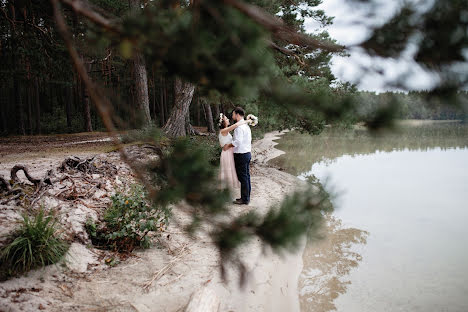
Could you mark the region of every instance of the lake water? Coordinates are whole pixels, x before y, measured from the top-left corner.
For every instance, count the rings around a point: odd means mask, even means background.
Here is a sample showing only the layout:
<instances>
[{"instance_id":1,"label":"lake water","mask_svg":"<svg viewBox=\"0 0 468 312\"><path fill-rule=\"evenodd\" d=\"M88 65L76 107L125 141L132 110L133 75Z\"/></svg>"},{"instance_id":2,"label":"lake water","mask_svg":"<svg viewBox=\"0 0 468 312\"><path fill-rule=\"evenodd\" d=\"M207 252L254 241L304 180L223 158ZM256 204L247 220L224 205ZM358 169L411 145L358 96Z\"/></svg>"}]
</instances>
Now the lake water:
<instances>
[{"instance_id":1,"label":"lake water","mask_svg":"<svg viewBox=\"0 0 468 312\"><path fill-rule=\"evenodd\" d=\"M325 240L308 244L303 255L304 267L299 284L301 311L468 311L468 125L438 123L415 126L402 126L399 131L374 137L363 130L345 130L329 129L320 135L314 137L293 132L286 134L279 142L278 148L288 152L272 162L300 177L316 176L328 191L338 194L333 200L335 211L329 219Z\"/></svg>"}]
</instances>

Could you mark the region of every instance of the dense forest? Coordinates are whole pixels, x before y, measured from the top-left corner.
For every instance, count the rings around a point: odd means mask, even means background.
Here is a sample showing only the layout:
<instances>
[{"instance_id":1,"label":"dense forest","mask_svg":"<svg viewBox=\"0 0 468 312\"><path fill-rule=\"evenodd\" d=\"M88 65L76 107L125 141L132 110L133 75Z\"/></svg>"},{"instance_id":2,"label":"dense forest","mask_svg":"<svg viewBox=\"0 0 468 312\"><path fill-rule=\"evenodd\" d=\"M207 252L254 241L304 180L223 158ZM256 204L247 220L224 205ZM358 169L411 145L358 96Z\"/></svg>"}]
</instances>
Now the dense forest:
<instances>
[{"instance_id":1,"label":"dense forest","mask_svg":"<svg viewBox=\"0 0 468 312\"><path fill-rule=\"evenodd\" d=\"M301 9L301 0L287 6L280 1L250 1L274 15L281 15L284 22L295 30L304 33L304 17L311 17L319 23L316 31L308 36L317 42L331 42L323 48L292 43L284 36L277 36L269 44L274 54L265 51L243 60L244 64L231 63L228 52L217 56L210 55L204 49L214 49L218 43L210 42L208 33L198 37L190 35L181 41L170 42L169 38L186 30L184 25L170 22L172 12L154 13L158 6L172 7L182 11L185 2L161 1L158 5L143 1L145 14L152 18L140 24L136 17L140 0L116 1L93 0L86 4L65 0L63 10L72 40L89 75L99 86L102 93L111 100L114 118L119 129L133 129L151 123L177 136L197 132L192 126L205 126L210 133L215 131L216 117L221 112L227 112L237 105L243 105L249 112L262 115L262 128L271 129L300 126L311 132L319 132L325 122L338 119L355 122L392 100L401 103L396 118L464 119L463 109L447 107L443 101L427 104L428 92L394 93L374 94L367 92L358 92L351 84L338 82L330 70L330 61L333 54L345 55L344 50L335 44L323 27L331 24L333 19L320 10L312 9L321 1L306 1L310 9ZM3 135L63 133L105 130L101 117L91 100L81 77L74 69L64 41L55 25L52 6L49 2L29 0L15 1L2 0L0 4L2 12L0 20L1 45L0 52L0 94L1 102L0 131ZM179 70L177 61L189 62L191 55L177 55L177 50L171 55L154 53L169 48L174 49L185 44L195 51L195 61L199 62L208 57L221 57L201 70L209 71L194 77L199 84L187 84L174 76L174 69ZM289 102L296 97L293 91L276 91L263 88L246 88L249 82L265 84L270 76L288 79L285 88L305 90L313 96L292 109ZM229 80L224 77L208 77L211 66L221 66L224 57L228 66L239 67L239 76ZM132 32L146 32L149 28L169 44L162 44L142 35L139 39L143 49L135 49L136 42ZM266 73L264 78L249 77L248 66L255 66ZM174 107L179 107L184 102L182 119L175 115L171 117ZM208 78L223 81L223 85L208 88ZM111 22L122 22L126 29L122 30L112 24L102 25ZM90 18L94 9L104 22ZM184 90L190 93L187 99L178 95ZM241 17L232 15L233 23L238 23ZM245 79L240 93L240 84L234 79ZM244 31L243 36L254 35Z\"/></svg>"},{"instance_id":2,"label":"dense forest","mask_svg":"<svg viewBox=\"0 0 468 312\"><path fill-rule=\"evenodd\" d=\"M3 134L35 134L60 133L105 130L99 115L91 101L83 81L74 69L63 40L56 28L51 5L46 1L1 1L1 7L3 15L0 20L1 38L0 92L2 104L0 129ZM192 94L185 105L187 125L206 126L210 132L214 132L214 121L220 112L227 112L238 104L245 106L251 112L257 114L261 107L268 107L264 117L269 115L271 108L266 92L239 97L206 89L203 82L198 85L185 85L169 71L170 63L164 66L139 52L132 50L132 44L128 39L116 43L116 38L105 34L71 7L65 5L64 14L74 43L90 77L99 83L101 90L112 100L112 109L120 129L138 128L151 122L160 127L169 127L168 121L174 108L183 100L177 94L185 87ZM333 95L333 91L329 86L335 79L329 67L331 52L327 51L306 55L307 48L301 48L301 57L273 42L271 44L278 52L270 64L278 74L294 80L294 84L306 84L309 89L319 89ZM90 7L111 19L126 18L128 23L133 23L134 11L140 1L98 1L90 2ZM266 7L273 15L283 10L283 18L298 29L304 30L303 19L298 19L297 5L293 5L286 11L276 2ZM323 11L311 11L307 13L325 26L331 23L331 18L325 16ZM329 40L327 32L320 29L313 38ZM196 131L191 127L185 131L173 130L176 136ZM265 118L264 126L268 126L268 120L278 127L273 118ZM254 66L261 59L257 59L250 60ZM342 88L351 89L344 84Z\"/></svg>"}]
</instances>

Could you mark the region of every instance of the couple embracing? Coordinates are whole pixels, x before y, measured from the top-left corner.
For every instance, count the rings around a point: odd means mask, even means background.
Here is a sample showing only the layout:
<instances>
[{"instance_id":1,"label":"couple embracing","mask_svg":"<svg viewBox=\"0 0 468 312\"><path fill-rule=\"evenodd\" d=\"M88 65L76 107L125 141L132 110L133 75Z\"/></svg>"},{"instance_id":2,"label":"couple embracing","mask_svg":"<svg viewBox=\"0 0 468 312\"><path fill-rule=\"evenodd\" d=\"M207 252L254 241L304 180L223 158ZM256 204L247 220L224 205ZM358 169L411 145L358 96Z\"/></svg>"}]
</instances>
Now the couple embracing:
<instances>
[{"instance_id":1,"label":"couple embracing","mask_svg":"<svg viewBox=\"0 0 468 312\"><path fill-rule=\"evenodd\" d=\"M219 137L220 144L223 149L221 153L220 162L220 179L224 185L233 189L241 187L241 197L235 200L233 204L244 205L248 205L250 201L251 186L250 175L251 146L252 138L251 131L249 125L255 125L257 121L257 117L250 115L245 121L245 112L242 108L238 107L232 111L232 119L235 123L231 126L229 119L224 115L220 113L219 126L220 130ZM234 137L229 133L234 130Z\"/></svg>"}]
</instances>

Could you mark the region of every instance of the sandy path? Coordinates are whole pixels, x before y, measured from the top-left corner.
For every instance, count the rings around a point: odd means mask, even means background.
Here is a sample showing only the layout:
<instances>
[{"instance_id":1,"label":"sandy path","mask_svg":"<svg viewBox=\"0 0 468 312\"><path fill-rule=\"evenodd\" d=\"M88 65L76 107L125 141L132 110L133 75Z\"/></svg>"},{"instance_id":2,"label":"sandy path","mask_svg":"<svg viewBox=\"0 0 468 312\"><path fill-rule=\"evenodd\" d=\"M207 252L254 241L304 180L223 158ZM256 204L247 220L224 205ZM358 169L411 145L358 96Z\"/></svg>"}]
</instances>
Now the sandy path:
<instances>
[{"instance_id":1,"label":"sandy path","mask_svg":"<svg viewBox=\"0 0 468 312\"><path fill-rule=\"evenodd\" d=\"M247 284L243 289L239 288L237 270L229 269L229 281L226 285L220 280L219 259L217 251L212 245L209 237L200 235L193 240L189 239L172 225L159 241L170 248L152 248L147 250L136 252L134 256L113 267L103 266L103 259L98 259L98 251L77 243L72 245L67 268L59 265L32 272L27 276L10 280L0 284L0 310L13 311L34 311L41 309L48 311L183 311L192 293L205 285L214 290L221 302L220 311L299 311L297 284L302 267L302 249L296 255L287 255L283 258L268 251L263 254L260 242L254 240L239 250L249 272ZM235 213L242 213L252 209L262 212L266 212L269 206L279 203L285 195L293 190L299 181L295 177L267 166L265 162L283 152L273 149L278 133L271 133L253 144L252 187L252 197L250 206L231 206ZM147 292L142 287L154 274L168 265L172 260L173 264L167 272L152 284ZM38 167L42 168L45 164L41 163Z\"/></svg>"},{"instance_id":2,"label":"sandy path","mask_svg":"<svg viewBox=\"0 0 468 312\"><path fill-rule=\"evenodd\" d=\"M51 157L57 156L63 158L66 156L74 155L78 156L88 154L91 152L95 154L109 151L113 149L113 145L107 132L92 132L90 133L79 133L71 134L49 135L19 136L0 138L0 164L16 161L20 162L36 161L40 159L45 159L46 161Z\"/></svg>"}]
</instances>

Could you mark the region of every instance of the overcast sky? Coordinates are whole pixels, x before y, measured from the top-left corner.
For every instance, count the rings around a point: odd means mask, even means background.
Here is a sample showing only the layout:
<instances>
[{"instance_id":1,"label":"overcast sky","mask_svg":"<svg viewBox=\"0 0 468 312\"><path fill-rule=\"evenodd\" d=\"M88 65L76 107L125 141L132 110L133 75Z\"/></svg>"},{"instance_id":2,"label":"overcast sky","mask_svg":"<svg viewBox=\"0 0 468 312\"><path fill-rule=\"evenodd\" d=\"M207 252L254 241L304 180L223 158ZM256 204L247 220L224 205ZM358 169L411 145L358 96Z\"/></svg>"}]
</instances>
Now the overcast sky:
<instances>
[{"instance_id":1,"label":"overcast sky","mask_svg":"<svg viewBox=\"0 0 468 312\"><path fill-rule=\"evenodd\" d=\"M381 92L387 90L396 90L388 86L389 82L393 81L405 73L409 73L408 77L404 80L409 89L425 89L433 84L434 80L412 60L411 56L415 51L409 48L401 60L374 58L369 57L358 48L350 48L351 57L333 57L332 62L332 71L340 80L355 83L359 89ZM327 28L332 38L336 39L340 44L351 46L359 43L369 37L371 28L383 23L391 17L397 10L401 1L397 0L373 0L376 5L371 8L367 5L359 5L355 2L344 0L324 0L318 8L325 10L328 16L335 17L333 26ZM309 18L306 22L306 29L311 32L317 29L317 23ZM374 73L370 72L368 68L374 68ZM382 70L383 74L377 74L375 72Z\"/></svg>"}]
</instances>

